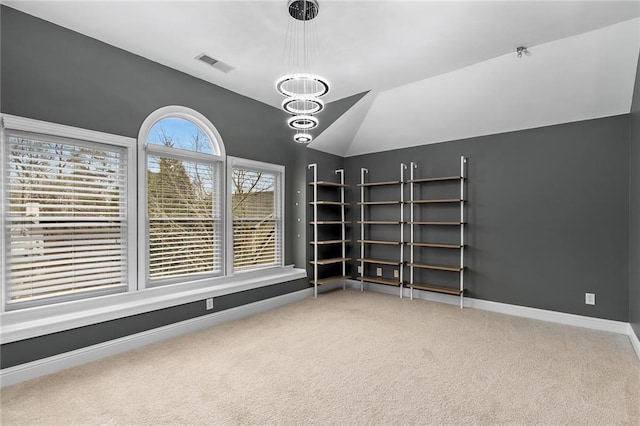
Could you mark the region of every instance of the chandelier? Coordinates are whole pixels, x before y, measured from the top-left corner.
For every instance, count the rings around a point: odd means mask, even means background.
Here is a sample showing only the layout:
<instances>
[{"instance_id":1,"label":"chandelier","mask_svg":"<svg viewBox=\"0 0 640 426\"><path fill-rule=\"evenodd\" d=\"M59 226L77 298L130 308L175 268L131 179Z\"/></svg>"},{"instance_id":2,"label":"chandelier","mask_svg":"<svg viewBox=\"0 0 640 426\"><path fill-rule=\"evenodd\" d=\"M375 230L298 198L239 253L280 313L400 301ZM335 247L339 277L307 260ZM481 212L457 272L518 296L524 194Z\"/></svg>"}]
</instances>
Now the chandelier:
<instances>
[{"instance_id":1,"label":"chandelier","mask_svg":"<svg viewBox=\"0 0 640 426\"><path fill-rule=\"evenodd\" d=\"M317 17L319 10L318 0L288 0L288 12L292 19L288 19L288 23L283 60L283 64L289 72L275 81L276 90L285 97L281 105L282 109L292 116L287 121L288 126L295 131L294 141L301 143L309 143L314 139L309 132L317 127L319 123L315 115L324 109L324 103L320 98L329 92L329 82L317 73L313 56L317 48L318 36L315 26L310 21Z\"/></svg>"}]
</instances>

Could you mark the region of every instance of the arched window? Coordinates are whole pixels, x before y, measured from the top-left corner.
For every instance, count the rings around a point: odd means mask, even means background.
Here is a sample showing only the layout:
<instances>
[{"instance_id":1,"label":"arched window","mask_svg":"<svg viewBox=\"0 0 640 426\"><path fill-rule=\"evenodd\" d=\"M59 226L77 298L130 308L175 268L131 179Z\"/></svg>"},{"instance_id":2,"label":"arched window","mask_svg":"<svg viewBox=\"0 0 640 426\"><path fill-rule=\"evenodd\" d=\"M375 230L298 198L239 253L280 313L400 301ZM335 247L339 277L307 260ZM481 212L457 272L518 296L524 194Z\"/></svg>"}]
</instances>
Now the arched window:
<instances>
[{"instance_id":1,"label":"arched window","mask_svg":"<svg viewBox=\"0 0 640 426\"><path fill-rule=\"evenodd\" d=\"M225 267L224 182L225 152L221 137L211 122L201 114L188 108L176 106L168 106L155 111L143 123L138 137L139 155L139 210L141 226L139 232L141 244L139 282L147 287L223 275Z\"/></svg>"},{"instance_id":2,"label":"arched window","mask_svg":"<svg viewBox=\"0 0 640 426\"><path fill-rule=\"evenodd\" d=\"M194 123L188 119L174 116L168 116L157 121L153 124L147 134L146 140L148 144L163 146L169 146L173 148L208 154L214 154L214 145L204 131Z\"/></svg>"}]
</instances>

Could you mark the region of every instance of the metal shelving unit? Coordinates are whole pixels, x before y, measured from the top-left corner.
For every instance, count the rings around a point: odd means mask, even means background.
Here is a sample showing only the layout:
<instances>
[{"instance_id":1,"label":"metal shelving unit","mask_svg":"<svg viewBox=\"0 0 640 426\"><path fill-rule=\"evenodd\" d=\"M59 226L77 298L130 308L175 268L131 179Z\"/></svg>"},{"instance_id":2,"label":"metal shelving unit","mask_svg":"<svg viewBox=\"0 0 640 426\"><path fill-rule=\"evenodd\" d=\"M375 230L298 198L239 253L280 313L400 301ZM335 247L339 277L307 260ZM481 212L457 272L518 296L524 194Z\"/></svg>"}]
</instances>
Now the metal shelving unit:
<instances>
[{"instance_id":1,"label":"metal shelving unit","mask_svg":"<svg viewBox=\"0 0 640 426\"><path fill-rule=\"evenodd\" d=\"M313 279L311 282L314 286L314 297L317 297L318 286L328 284L339 281L343 282L343 290L346 286L346 280L350 277L346 275L346 262L352 259L346 257L346 227L348 223L346 219L345 209L350 204L345 202L345 190L349 187L344 182L344 169L339 169L335 170L335 174L339 176L339 182L325 181L318 180L317 163L307 165L309 169L313 169L313 181L308 183L313 187L313 201L309 203L313 206L313 219L310 223L313 227L313 240L309 242L313 247L313 258L310 262L313 266ZM335 226L340 225L340 238L320 240L318 230L319 226ZM319 206L328 206L325 208L339 208L340 220L319 220ZM319 200L318 187L332 188L339 190L340 201ZM341 275L334 275L320 278L319 266L332 265L341 264ZM327 247L334 246L340 246L340 257L319 258L319 246Z\"/></svg>"},{"instance_id":2,"label":"metal shelving unit","mask_svg":"<svg viewBox=\"0 0 640 426\"><path fill-rule=\"evenodd\" d=\"M461 155L460 162L460 174L456 176L435 177L427 178L417 178L413 175L418 166L412 161L410 165L410 206L410 240L408 244L410 248L409 275L409 285L411 289L411 299L413 299L413 289L418 289L441 293L456 295L460 297L460 308L463 308L464 289L464 272L465 268L464 261L465 239L465 199L466 167L467 159ZM459 204L459 221L415 221L415 214L416 206L426 206L444 203L449 204ZM454 244L437 241L420 242L415 240L415 226L442 226L446 227L459 226L459 244ZM459 198L415 199L416 185L447 182L459 181ZM459 265L444 265L416 262L414 257L416 248L436 249L441 250L459 250ZM416 268L428 270L447 271L459 273L459 288L447 286L415 282L414 273Z\"/></svg>"},{"instance_id":3,"label":"metal shelving unit","mask_svg":"<svg viewBox=\"0 0 640 426\"><path fill-rule=\"evenodd\" d=\"M389 285L398 286L400 290L400 297L403 297L403 277L404 253L403 248L404 222L404 171L408 167L404 164L400 164L400 181L366 182L366 177L370 170L361 167L360 192L360 218L359 222L361 239L357 240L360 245L360 256L357 260L359 264L359 275L357 279L361 282L361 292L364 287L364 282L368 282ZM367 198L368 190L373 187L392 186L399 186L399 200L373 201ZM399 220L368 220L367 209L381 206L399 206ZM384 259L367 257L369 245L397 245L400 251L397 259ZM379 240L366 237L371 231L370 227L377 226L399 226L399 240ZM392 279L381 276L365 275L365 265L386 265L397 266L398 276Z\"/></svg>"}]
</instances>

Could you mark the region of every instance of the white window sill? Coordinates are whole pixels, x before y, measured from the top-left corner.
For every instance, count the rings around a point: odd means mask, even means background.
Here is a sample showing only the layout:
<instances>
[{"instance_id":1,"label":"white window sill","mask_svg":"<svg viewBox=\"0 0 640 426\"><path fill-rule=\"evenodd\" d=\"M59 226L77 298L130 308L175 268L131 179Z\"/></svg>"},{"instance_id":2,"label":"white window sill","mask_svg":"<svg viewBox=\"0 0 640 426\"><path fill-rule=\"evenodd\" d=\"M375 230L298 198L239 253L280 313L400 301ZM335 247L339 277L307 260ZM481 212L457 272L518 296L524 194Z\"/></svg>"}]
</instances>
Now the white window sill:
<instances>
[{"instance_id":1,"label":"white window sill","mask_svg":"<svg viewBox=\"0 0 640 426\"><path fill-rule=\"evenodd\" d=\"M296 269L291 266L286 266L238 273L232 276L221 277L184 284L176 284L136 291L30 308L7 312L0 314L0 344L8 343L107 321L161 309L205 299L295 280L307 277L303 269Z\"/></svg>"}]
</instances>

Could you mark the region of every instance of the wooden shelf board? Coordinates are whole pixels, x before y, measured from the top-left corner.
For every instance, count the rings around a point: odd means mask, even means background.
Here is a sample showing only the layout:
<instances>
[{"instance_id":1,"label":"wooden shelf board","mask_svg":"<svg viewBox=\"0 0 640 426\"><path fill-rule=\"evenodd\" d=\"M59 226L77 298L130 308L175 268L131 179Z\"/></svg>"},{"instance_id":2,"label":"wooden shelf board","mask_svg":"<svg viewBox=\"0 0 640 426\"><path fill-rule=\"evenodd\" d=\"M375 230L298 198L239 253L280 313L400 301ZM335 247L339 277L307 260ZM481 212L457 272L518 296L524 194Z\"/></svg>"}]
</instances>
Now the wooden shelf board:
<instances>
[{"instance_id":1,"label":"wooden shelf board","mask_svg":"<svg viewBox=\"0 0 640 426\"><path fill-rule=\"evenodd\" d=\"M378 182L360 183L356 185L360 187L379 186L390 185L394 185L402 183L401 181L384 181L382 182Z\"/></svg>"},{"instance_id":2,"label":"wooden shelf board","mask_svg":"<svg viewBox=\"0 0 640 426\"><path fill-rule=\"evenodd\" d=\"M458 272L464 269L458 266L446 265L431 265L427 264L417 263L413 262L415 263L408 263L408 266L412 266L417 268L426 269L438 270L449 271Z\"/></svg>"},{"instance_id":3,"label":"wooden shelf board","mask_svg":"<svg viewBox=\"0 0 640 426\"><path fill-rule=\"evenodd\" d=\"M309 182L309 185L315 185L319 186L334 187L347 188L350 186L348 185L334 182L326 181L318 181L316 182Z\"/></svg>"},{"instance_id":4,"label":"wooden shelf board","mask_svg":"<svg viewBox=\"0 0 640 426\"><path fill-rule=\"evenodd\" d=\"M309 263L313 264L324 265L339 263L345 262L351 260L351 258L329 258L327 259L321 259L317 261L310 261Z\"/></svg>"},{"instance_id":5,"label":"wooden shelf board","mask_svg":"<svg viewBox=\"0 0 640 426\"><path fill-rule=\"evenodd\" d=\"M346 243L350 241L348 240L323 240L325 241L321 241L313 242L315 241L310 241L309 244L316 245L324 245L335 244Z\"/></svg>"},{"instance_id":6,"label":"wooden shelf board","mask_svg":"<svg viewBox=\"0 0 640 426\"><path fill-rule=\"evenodd\" d=\"M427 200L417 200L409 201L406 203L413 204L426 204L445 203L457 203L464 202L464 200L456 199L429 199Z\"/></svg>"},{"instance_id":7,"label":"wooden shelf board","mask_svg":"<svg viewBox=\"0 0 640 426\"><path fill-rule=\"evenodd\" d=\"M410 246L420 247L441 248L454 249L458 249L462 247L462 245L458 244L431 243L415 242L412 243L410 242L406 244Z\"/></svg>"},{"instance_id":8,"label":"wooden shelf board","mask_svg":"<svg viewBox=\"0 0 640 426\"><path fill-rule=\"evenodd\" d=\"M415 221L413 222L407 222L408 224L419 225L434 225L441 226L439 225L446 226L459 226L466 223L456 222L447 222L427 221Z\"/></svg>"},{"instance_id":9,"label":"wooden shelf board","mask_svg":"<svg viewBox=\"0 0 640 426\"><path fill-rule=\"evenodd\" d=\"M310 282L311 284L324 285L338 281L339 281L352 278L349 276L331 276L333 277L328 277L319 279L316 281L311 280Z\"/></svg>"},{"instance_id":10,"label":"wooden shelf board","mask_svg":"<svg viewBox=\"0 0 640 426\"><path fill-rule=\"evenodd\" d=\"M421 283L409 283L409 287L417 289L435 292L449 294L458 296L464 292L457 288L450 287Z\"/></svg>"},{"instance_id":11,"label":"wooden shelf board","mask_svg":"<svg viewBox=\"0 0 640 426\"><path fill-rule=\"evenodd\" d=\"M397 225L403 223L399 221L357 221L358 224L380 225Z\"/></svg>"},{"instance_id":12,"label":"wooden shelf board","mask_svg":"<svg viewBox=\"0 0 640 426\"><path fill-rule=\"evenodd\" d=\"M398 266L402 264L402 262L395 260L376 259L374 258L360 258L356 259L358 262L369 263L388 265L396 265Z\"/></svg>"},{"instance_id":13,"label":"wooden shelf board","mask_svg":"<svg viewBox=\"0 0 640 426\"><path fill-rule=\"evenodd\" d=\"M361 205L398 205L402 203L401 201L395 200L391 200L389 201L375 201L359 202L356 204Z\"/></svg>"},{"instance_id":14,"label":"wooden shelf board","mask_svg":"<svg viewBox=\"0 0 640 426\"><path fill-rule=\"evenodd\" d=\"M402 243L403 242L398 241L394 241L374 240L357 240L358 243L372 244L389 245L401 245Z\"/></svg>"},{"instance_id":15,"label":"wooden shelf board","mask_svg":"<svg viewBox=\"0 0 640 426\"><path fill-rule=\"evenodd\" d=\"M406 181L409 183L425 183L429 182L448 181L452 181L457 180L464 179L464 177L458 176L447 176L443 177L421 178Z\"/></svg>"},{"instance_id":16,"label":"wooden shelf board","mask_svg":"<svg viewBox=\"0 0 640 426\"><path fill-rule=\"evenodd\" d=\"M379 277L364 276L362 277L357 277L357 280L365 282L369 282L383 284L397 286L401 285L400 281L397 281L385 278Z\"/></svg>"},{"instance_id":17,"label":"wooden shelf board","mask_svg":"<svg viewBox=\"0 0 640 426\"><path fill-rule=\"evenodd\" d=\"M314 205L314 204L319 205L323 205L342 206L348 206L349 204L350 203L345 203L333 201L319 201L317 202L309 202L310 205Z\"/></svg>"},{"instance_id":18,"label":"wooden shelf board","mask_svg":"<svg viewBox=\"0 0 640 426\"><path fill-rule=\"evenodd\" d=\"M342 224L347 224L350 222L344 221L323 221L313 222L314 221L308 223L312 225L316 224L321 225Z\"/></svg>"}]
</instances>

